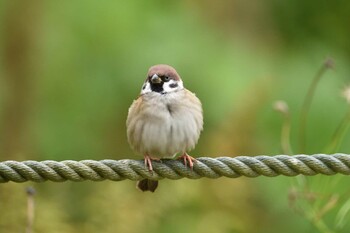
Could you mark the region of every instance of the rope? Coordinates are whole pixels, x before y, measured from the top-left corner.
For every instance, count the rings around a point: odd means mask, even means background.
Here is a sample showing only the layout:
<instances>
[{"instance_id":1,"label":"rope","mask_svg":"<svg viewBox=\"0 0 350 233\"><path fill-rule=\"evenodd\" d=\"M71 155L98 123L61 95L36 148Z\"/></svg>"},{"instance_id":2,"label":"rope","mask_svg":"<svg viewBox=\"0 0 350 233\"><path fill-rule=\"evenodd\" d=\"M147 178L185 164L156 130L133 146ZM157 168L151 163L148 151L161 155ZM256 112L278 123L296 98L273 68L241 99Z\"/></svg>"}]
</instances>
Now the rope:
<instances>
[{"instance_id":1,"label":"rope","mask_svg":"<svg viewBox=\"0 0 350 233\"><path fill-rule=\"evenodd\" d=\"M49 180L54 182L73 181L82 181L86 180L97 181L108 180L119 181L127 179L134 180L140 180L146 178L157 180L165 178L174 180L184 178L196 179L204 177L209 178L214 178L225 177L236 178L241 176L252 177L262 176L273 177L280 175L289 176L295 176L300 174L308 176L312 176L317 174L332 175L339 173L345 175L350 175L350 155L337 153L332 155L321 154L309 155L298 155L290 156L284 155L247 157L249 156L239 156L234 158L226 157L211 158L207 157L198 158L194 165L193 170L184 166L183 162L178 160L164 159L160 161L152 161L154 172L149 172L145 166L143 160L132 160L128 159L120 160L102 160L98 161L90 160L75 161L71 160L67 160L60 162L49 160L39 162L30 160L21 162L15 161L8 161L0 162L0 183L11 182L23 182L28 181L41 182Z\"/></svg>"}]
</instances>

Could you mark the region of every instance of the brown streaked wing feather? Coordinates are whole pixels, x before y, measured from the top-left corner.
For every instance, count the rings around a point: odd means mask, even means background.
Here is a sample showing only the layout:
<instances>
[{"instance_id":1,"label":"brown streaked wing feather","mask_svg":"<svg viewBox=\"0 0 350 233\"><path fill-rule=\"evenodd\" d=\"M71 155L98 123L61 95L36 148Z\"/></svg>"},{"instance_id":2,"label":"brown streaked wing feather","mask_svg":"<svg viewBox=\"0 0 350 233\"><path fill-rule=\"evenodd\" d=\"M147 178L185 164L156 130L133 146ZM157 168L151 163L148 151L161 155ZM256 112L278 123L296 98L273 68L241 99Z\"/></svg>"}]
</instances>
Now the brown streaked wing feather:
<instances>
[{"instance_id":1,"label":"brown streaked wing feather","mask_svg":"<svg viewBox=\"0 0 350 233\"><path fill-rule=\"evenodd\" d=\"M134 116L134 114L138 114L141 108L143 101L142 95L139 95L137 99L135 99L129 109L129 115L133 114Z\"/></svg>"}]
</instances>

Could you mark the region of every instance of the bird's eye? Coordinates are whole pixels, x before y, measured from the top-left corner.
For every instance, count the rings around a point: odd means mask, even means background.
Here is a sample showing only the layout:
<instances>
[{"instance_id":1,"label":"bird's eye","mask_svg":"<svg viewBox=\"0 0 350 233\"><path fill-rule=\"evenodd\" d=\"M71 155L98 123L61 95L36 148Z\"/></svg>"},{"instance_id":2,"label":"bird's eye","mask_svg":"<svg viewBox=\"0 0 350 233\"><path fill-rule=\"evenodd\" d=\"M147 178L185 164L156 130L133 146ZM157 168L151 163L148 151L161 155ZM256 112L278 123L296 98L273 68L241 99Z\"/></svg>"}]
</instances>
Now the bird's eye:
<instances>
[{"instance_id":1,"label":"bird's eye","mask_svg":"<svg viewBox=\"0 0 350 233\"><path fill-rule=\"evenodd\" d=\"M169 81L170 79L170 77L166 76L164 76L164 81Z\"/></svg>"}]
</instances>

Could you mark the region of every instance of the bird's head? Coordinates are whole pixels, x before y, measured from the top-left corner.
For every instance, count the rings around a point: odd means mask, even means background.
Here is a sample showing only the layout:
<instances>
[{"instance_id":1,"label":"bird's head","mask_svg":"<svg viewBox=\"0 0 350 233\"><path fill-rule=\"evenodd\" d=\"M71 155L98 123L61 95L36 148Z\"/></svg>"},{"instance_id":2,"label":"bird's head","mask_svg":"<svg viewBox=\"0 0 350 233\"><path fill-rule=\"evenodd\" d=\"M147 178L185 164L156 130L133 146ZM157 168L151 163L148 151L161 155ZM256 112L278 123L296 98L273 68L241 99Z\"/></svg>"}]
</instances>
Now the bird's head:
<instances>
[{"instance_id":1,"label":"bird's head","mask_svg":"<svg viewBox=\"0 0 350 233\"><path fill-rule=\"evenodd\" d=\"M150 67L145 82L142 87L141 94L144 94L154 92L161 94L165 94L178 91L183 89L183 83L180 77L174 68L168 65L160 64L161 65L157 65Z\"/></svg>"}]
</instances>

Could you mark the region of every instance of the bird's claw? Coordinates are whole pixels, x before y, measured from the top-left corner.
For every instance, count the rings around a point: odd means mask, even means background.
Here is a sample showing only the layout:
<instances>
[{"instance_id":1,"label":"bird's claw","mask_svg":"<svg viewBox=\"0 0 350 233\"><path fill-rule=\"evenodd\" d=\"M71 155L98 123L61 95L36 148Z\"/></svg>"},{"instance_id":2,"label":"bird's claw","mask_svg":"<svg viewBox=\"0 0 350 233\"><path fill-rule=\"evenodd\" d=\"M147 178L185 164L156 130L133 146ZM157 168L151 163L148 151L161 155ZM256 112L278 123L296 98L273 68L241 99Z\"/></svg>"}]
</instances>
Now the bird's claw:
<instances>
[{"instance_id":1,"label":"bird's claw","mask_svg":"<svg viewBox=\"0 0 350 233\"><path fill-rule=\"evenodd\" d=\"M177 159L183 160L185 166L187 166L187 162L191 170L193 170L194 162L197 161L194 157L191 156L186 153L184 154Z\"/></svg>"},{"instance_id":2,"label":"bird's claw","mask_svg":"<svg viewBox=\"0 0 350 233\"><path fill-rule=\"evenodd\" d=\"M152 164L151 157L147 155L144 156L144 161L145 167L147 167L150 172L153 172L153 168Z\"/></svg>"},{"instance_id":3,"label":"bird's claw","mask_svg":"<svg viewBox=\"0 0 350 233\"><path fill-rule=\"evenodd\" d=\"M144 161L145 167L147 167L149 172L153 173L151 172L153 172L152 160L161 161L159 158L154 158L150 156L147 153L144 157Z\"/></svg>"}]
</instances>

